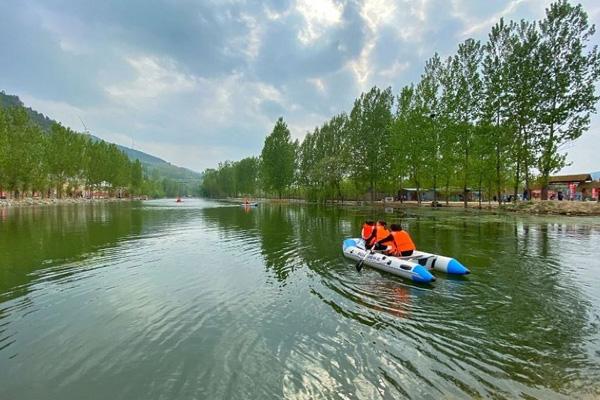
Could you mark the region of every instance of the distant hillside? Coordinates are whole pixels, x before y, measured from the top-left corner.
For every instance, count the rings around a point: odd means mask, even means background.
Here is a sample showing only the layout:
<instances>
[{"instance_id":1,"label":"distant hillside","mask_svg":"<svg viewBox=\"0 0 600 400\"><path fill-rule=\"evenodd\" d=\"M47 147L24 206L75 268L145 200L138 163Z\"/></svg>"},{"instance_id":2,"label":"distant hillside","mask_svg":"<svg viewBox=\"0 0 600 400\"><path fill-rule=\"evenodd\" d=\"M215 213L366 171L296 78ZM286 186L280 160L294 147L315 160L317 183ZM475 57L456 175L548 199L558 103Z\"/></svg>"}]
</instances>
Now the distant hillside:
<instances>
[{"instance_id":1,"label":"distant hillside","mask_svg":"<svg viewBox=\"0 0 600 400\"><path fill-rule=\"evenodd\" d=\"M7 108L10 107L23 107L26 109L31 120L44 129L44 130L49 131L54 121L42 114L30 108L26 107L19 98L18 96L12 95L7 95L4 91L0 91L0 106Z\"/></svg>"},{"instance_id":2,"label":"distant hillside","mask_svg":"<svg viewBox=\"0 0 600 400\"><path fill-rule=\"evenodd\" d=\"M131 160L139 159L143 167L150 175L157 174L161 177L182 181L200 181L203 175L185 168L173 165L155 156L125 146L117 145ZM25 106L18 96L6 94L4 91L0 91L0 107L9 107L20 106L26 109L31 120L38 125L45 131L49 131L52 125L55 121L40 113L30 108ZM90 135L93 140L103 140L95 136Z\"/></svg>"}]
</instances>

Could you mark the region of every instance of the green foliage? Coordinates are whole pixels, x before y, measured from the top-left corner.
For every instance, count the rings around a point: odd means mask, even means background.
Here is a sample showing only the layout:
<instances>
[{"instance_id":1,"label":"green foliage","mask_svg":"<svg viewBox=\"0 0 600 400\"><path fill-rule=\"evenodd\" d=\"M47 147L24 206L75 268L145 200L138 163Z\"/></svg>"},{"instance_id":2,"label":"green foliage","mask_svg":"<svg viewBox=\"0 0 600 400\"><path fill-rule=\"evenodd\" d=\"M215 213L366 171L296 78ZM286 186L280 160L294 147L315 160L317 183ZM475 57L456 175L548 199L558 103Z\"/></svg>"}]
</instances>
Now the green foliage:
<instances>
[{"instance_id":1,"label":"green foliage","mask_svg":"<svg viewBox=\"0 0 600 400\"><path fill-rule=\"evenodd\" d=\"M140 151L123 146L117 145L118 150L126 154L131 161L140 160L142 169L151 172L156 170L162 179L167 178L183 184L190 193L194 192L193 188L197 188L201 179L201 174L185 168L175 166L159 158ZM0 90L0 108L12 108L14 107L23 109L28 116L31 123L41 128L42 132L50 134L57 123L51 119L40 113L24 106L20 99L16 96L8 95ZM89 134L83 134L71 131L84 139L88 139L95 142L102 141L101 139Z\"/></svg>"},{"instance_id":2,"label":"green foliage","mask_svg":"<svg viewBox=\"0 0 600 400\"><path fill-rule=\"evenodd\" d=\"M258 190L258 177L260 168L260 164L258 159L254 157L249 157L236 162L227 161L219 164L218 169L207 169L203 174L203 180L200 188L200 192L203 196L217 198L229 197L241 195L242 196L251 196L256 194Z\"/></svg>"},{"instance_id":3,"label":"green foliage","mask_svg":"<svg viewBox=\"0 0 600 400\"><path fill-rule=\"evenodd\" d=\"M283 118L279 118L276 123L272 132L265 140L264 146L261 155L261 164L262 180L264 187L277 193L281 197L283 191L291 185L294 177L296 150L294 144L291 140L291 134Z\"/></svg>"},{"instance_id":4,"label":"green foliage","mask_svg":"<svg viewBox=\"0 0 600 400\"><path fill-rule=\"evenodd\" d=\"M258 158L254 157L250 157L242 159L238 162L234 163L234 173L236 181L235 187L238 193L244 195L254 195L257 191L258 175L260 166Z\"/></svg>"},{"instance_id":5,"label":"green foliage","mask_svg":"<svg viewBox=\"0 0 600 400\"><path fill-rule=\"evenodd\" d=\"M82 191L93 192L99 190L117 196L124 196L130 184L139 193L143 186L140 162L131 163L128 158L116 145L91 139L87 136L79 134L55 122L51 127L49 133L45 133L39 126L30 120L29 112L21 106L7 108L0 108L0 191L12 192L17 197L29 192L44 195L55 193L57 197L62 197L65 192L69 195L83 195Z\"/></svg>"},{"instance_id":6,"label":"green foliage","mask_svg":"<svg viewBox=\"0 0 600 400\"><path fill-rule=\"evenodd\" d=\"M140 194L142 189L143 181L143 172L141 163L139 160L135 160L131 166L131 175L130 180L131 192L136 195Z\"/></svg>"},{"instance_id":7,"label":"green foliage","mask_svg":"<svg viewBox=\"0 0 600 400\"><path fill-rule=\"evenodd\" d=\"M600 60L598 51L595 46L587 53L586 48L596 28L589 25L588 17L581 5L573 6L564 0L551 4L546 11L546 18L539 23L541 37L539 55L540 75L544 78L539 81L541 95L538 119L540 128L534 136L540 152L537 165L542 177L545 196L549 174L565 166L565 155L558 152L560 146L579 137L590 125L590 114L594 112L598 97L595 92L595 86L600 73Z\"/></svg>"},{"instance_id":8,"label":"green foliage","mask_svg":"<svg viewBox=\"0 0 600 400\"><path fill-rule=\"evenodd\" d=\"M173 166L159 159L140 152L105 142L90 135L77 133L24 106L16 96L9 96L1 92L0 97L0 192L12 192L16 196L28 192L61 197L65 194L70 196L96 192L107 193L112 196L145 195L152 197L198 195L199 191L199 175L191 171ZM129 150L142 158L131 161L124 149Z\"/></svg>"},{"instance_id":9,"label":"green foliage","mask_svg":"<svg viewBox=\"0 0 600 400\"><path fill-rule=\"evenodd\" d=\"M361 95L355 102L349 117L348 126L351 143L350 150L352 179L356 184L367 187L371 194L371 199L379 186L388 182L391 177L390 170L390 164L392 157L392 150L390 145L392 114L393 97L391 88L382 90L374 86L370 91Z\"/></svg>"},{"instance_id":10,"label":"green foliage","mask_svg":"<svg viewBox=\"0 0 600 400\"><path fill-rule=\"evenodd\" d=\"M20 108L11 108L0 111L0 143L2 143L2 150L0 154L0 187L4 190L13 191L18 197L23 192L34 189L36 185L44 183L44 151L46 143L40 129L31 123L24 109Z\"/></svg>"}]
</instances>

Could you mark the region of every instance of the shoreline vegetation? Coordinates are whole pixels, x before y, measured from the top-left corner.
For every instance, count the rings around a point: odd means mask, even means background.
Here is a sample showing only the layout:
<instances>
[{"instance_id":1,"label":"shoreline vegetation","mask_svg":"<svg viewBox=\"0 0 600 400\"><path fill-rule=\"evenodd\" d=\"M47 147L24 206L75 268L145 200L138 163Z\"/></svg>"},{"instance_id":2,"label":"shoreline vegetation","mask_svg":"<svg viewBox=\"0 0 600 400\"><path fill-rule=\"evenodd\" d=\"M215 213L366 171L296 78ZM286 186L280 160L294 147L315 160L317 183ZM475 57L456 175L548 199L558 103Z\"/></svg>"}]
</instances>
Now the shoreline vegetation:
<instances>
[{"instance_id":1,"label":"shoreline vegetation","mask_svg":"<svg viewBox=\"0 0 600 400\"><path fill-rule=\"evenodd\" d=\"M94 204L118 202L135 201L146 200L143 198L119 198L117 197L101 198L65 197L61 198L32 198L10 199L0 199L0 209L5 208L25 207L34 206L48 206L57 205L80 204Z\"/></svg>"},{"instance_id":2,"label":"shoreline vegetation","mask_svg":"<svg viewBox=\"0 0 600 400\"><path fill-rule=\"evenodd\" d=\"M593 216L600 216L600 203L591 201L579 201L535 200L500 204L496 203L488 203L468 202L465 209L463 201L453 201L441 204L437 209L491 212L502 212L535 215ZM336 207L385 208L397 209L422 208L432 208L431 202L403 201L379 201L373 202L357 200L349 200L329 201L325 203L298 198L255 198L251 200L264 203L283 204L322 205ZM148 200L144 197L124 198L111 197L105 198L77 198L65 197L63 198L33 198L11 199L0 199L0 209L7 208L49 206L80 204L96 204L120 202L141 201ZM214 200L238 204L243 203L244 198L223 198Z\"/></svg>"},{"instance_id":3,"label":"shoreline vegetation","mask_svg":"<svg viewBox=\"0 0 600 400\"><path fill-rule=\"evenodd\" d=\"M505 209L518 211L530 208L537 212L554 212L552 203L512 204L510 200L549 200L550 177L569 164L564 148L588 131L599 97L595 88L600 76L600 53L594 43L595 30L582 6L560 0L550 4L543 19L534 21L506 21L502 18L493 26L485 42L470 38L459 44L455 54L443 57L436 53L426 61L419 81L395 90L375 86L357 97L350 111L335 115L299 140L294 140L283 117L279 118L266 138L260 155L236 161L226 161L204 172L201 193L207 198L256 197L298 198L324 203L340 199L361 199L373 202L392 197L417 201L461 202L468 209L471 202L505 204Z\"/></svg>"},{"instance_id":4,"label":"shoreline vegetation","mask_svg":"<svg viewBox=\"0 0 600 400\"><path fill-rule=\"evenodd\" d=\"M0 199L46 198L50 199L100 197L164 197L185 196L198 193L198 182L191 187L188 180L170 178L165 175L168 171L143 166L139 158L131 159L124 151L115 144L106 142L87 133L79 133L58 123L46 121L46 125L41 125L37 119L31 117L32 110L19 103L4 105L0 101ZM144 153L138 152L142 156L150 157Z\"/></svg>"},{"instance_id":5,"label":"shoreline vegetation","mask_svg":"<svg viewBox=\"0 0 600 400\"><path fill-rule=\"evenodd\" d=\"M432 207L430 202L404 201L394 201L390 202L382 201L373 202L357 200L351 200L329 201L325 203L298 198L253 198L252 201L279 204L307 204L344 207L369 207L398 209L411 208L428 208L448 210L448 209L457 210L491 212L502 212L533 215L593 216L600 216L600 203L593 201L569 201L547 200L520 201L509 203L480 203L475 201L467 202L467 208L462 201L452 201L447 203L441 203L439 207ZM245 198L225 198L217 200L239 204L243 202Z\"/></svg>"}]
</instances>

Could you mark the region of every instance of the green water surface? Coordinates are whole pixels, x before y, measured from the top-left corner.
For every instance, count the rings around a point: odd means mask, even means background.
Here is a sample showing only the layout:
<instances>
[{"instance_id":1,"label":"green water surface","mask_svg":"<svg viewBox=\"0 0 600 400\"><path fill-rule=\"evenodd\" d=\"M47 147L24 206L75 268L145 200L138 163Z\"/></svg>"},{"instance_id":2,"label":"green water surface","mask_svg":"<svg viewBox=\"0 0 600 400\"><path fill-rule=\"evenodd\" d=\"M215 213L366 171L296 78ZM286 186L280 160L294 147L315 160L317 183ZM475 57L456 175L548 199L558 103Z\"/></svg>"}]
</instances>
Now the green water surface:
<instances>
[{"instance_id":1,"label":"green water surface","mask_svg":"<svg viewBox=\"0 0 600 400\"><path fill-rule=\"evenodd\" d=\"M600 220L596 218L528 217L426 209L384 214L382 210L350 209L262 204L254 210L215 202L187 199L181 204L166 200L137 203L79 205L0 209L0 399L310 399L571 398L597 398L600 394ZM424 287L366 267L358 274L353 263L341 255L342 238L357 236L366 217L401 221L423 251L456 257L473 272L466 278L453 278L438 272L435 284Z\"/></svg>"}]
</instances>

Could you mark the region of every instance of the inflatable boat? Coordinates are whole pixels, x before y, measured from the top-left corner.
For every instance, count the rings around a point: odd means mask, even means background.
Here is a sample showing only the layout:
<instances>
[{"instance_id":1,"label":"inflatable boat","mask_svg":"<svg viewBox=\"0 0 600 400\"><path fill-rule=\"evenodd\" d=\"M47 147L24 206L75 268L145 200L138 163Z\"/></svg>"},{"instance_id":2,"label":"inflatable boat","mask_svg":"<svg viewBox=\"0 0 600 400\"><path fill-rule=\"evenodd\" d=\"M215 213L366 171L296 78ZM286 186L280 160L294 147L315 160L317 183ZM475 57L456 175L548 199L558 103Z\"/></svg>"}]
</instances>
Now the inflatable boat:
<instances>
[{"instance_id":1,"label":"inflatable boat","mask_svg":"<svg viewBox=\"0 0 600 400\"><path fill-rule=\"evenodd\" d=\"M429 269L454 275L466 275L470 273L469 269L462 265L460 262L453 258L433 254L415 250L411 256L403 257L397 257L401 259L413 261Z\"/></svg>"},{"instance_id":2,"label":"inflatable boat","mask_svg":"<svg viewBox=\"0 0 600 400\"><path fill-rule=\"evenodd\" d=\"M343 252L346 257L358 261L364 260L363 263L371 267L420 283L431 283L436 279L426 268L413 260L403 259L365 250L363 239L346 239L343 243Z\"/></svg>"},{"instance_id":3,"label":"inflatable boat","mask_svg":"<svg viewBox=\"0 0 600 400\"><path fill-rule=\"evenodd\" d=\"M429 271L437 271L455 275L466 275L471 272L457 260L453 258L420 251L415 251L411 256L401 257L395 257L380 255L386 258L379 257L368 263L370 256L365 260L365 264L369 265L375 268L383 269L389 259L399 260L409 265L416 264L426 268ZM363 239L345 239L343 246L343 250L345 255L350 258L356 258L355 255L360 249L364 258L365 252L365 245ZM381 264L382 261L384 265L382 268L371 264Z\"/></svg>"}]
</instances>

